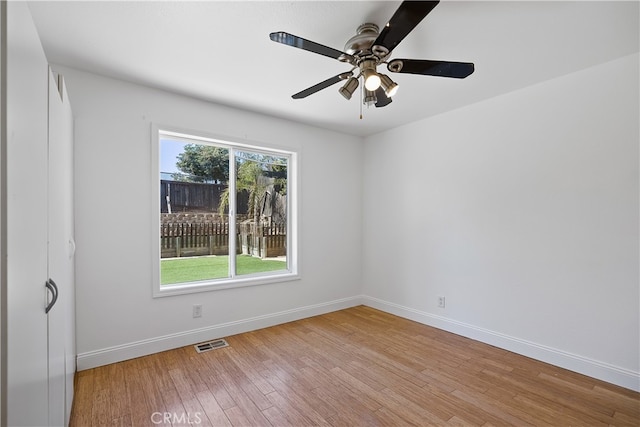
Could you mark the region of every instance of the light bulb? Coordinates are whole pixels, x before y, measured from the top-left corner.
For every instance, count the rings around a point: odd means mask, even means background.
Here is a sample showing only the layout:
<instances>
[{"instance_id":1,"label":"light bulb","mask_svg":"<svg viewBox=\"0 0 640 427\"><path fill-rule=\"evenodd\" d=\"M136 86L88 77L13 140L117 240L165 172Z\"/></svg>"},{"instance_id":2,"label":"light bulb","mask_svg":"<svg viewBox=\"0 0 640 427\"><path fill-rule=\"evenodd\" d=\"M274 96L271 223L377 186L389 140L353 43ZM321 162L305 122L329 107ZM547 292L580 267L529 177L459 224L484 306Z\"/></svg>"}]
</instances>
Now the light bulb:
<instances>
[{"instance_id":1,"label":"light bulb","mask_svg":"<svg viewBox=\"0 0 640 427\"><path fill-rule=\"evenodd\" d=\"M393 97L397 92L399 86L398 85L394 83L394 86L391 87L385 91L387 97Z\"/></svg>"},{"instance_id":2,"label":"light bulb","mask_svg":"<svg viewBox=\"0 0 640 427\"><path fill-rule=\"evenodd\" d=\"M374 91L378 89L381 84L381 80L379 76L376 71L376 63L373 59L368 59L363 61L359 65L361 69L364 78L364 82L365 88L370 91Z\"/></svg>"},{"instance_id":3,"label":"light bulb","mask_svg":"<svg viewBox=\"0 0 640 427\"><path fill-rule=\"evenodd\" d=\"M365 86L367 90L373 91L377 90L380 86L381 84L381 80L380 78L375 71L371 70L365 70Z\"/></svg>"},{"instance_id":4,"label":"light bulb","mask_svg":"<svg viewBox=\"0 0 640 427\"><path fill-rule=\"evenodd\" d=\"M381 79L381 84L384 90L387 97L391 97L395 95L397 91L398 87L398 85L390 79L387 75L382 74L380 75Z\"/></svg>"}]
</instances>

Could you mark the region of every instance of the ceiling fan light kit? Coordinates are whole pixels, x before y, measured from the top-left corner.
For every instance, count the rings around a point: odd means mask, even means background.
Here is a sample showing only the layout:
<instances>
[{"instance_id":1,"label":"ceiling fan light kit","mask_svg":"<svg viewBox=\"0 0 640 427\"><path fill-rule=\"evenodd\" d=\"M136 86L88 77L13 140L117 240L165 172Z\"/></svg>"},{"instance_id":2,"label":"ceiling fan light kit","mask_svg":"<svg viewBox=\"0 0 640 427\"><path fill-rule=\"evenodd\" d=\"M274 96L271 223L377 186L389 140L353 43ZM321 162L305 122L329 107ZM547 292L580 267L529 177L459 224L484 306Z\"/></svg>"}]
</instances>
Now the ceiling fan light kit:
<instances>
[{"instance_id":1,"label":"ceiling fan light kit","mask_svg":"<svg viewBox=\"0 0 640 427\"><path fill-rule=\"evenodd\" d=\"M366 106L375 105L377 102L377 97L375 92L367 89L365 87L363 102Z\"/></svg>"},{"instance_id":2,"label":"ceiling fan light kit","mask_svg":"<svg viewBox=\"0 0 640 427\"><path fill-rule=\"evenodd\" d=\"M380 77L377 73L376 68L376 61L371 59L364 59L359 64L361 72L364 78L364 84L367 89L371 91L374 91L380 87L381 81Z\"/></svg>"},{"instance_id":3,"label":"ceiling fan light kit","mask_svg":"<svg viewBox=\"0 0 640 427\"><path fill-rule=\"evenodd\" d=\"M381 84L382 87L385 92L386 96L390 98L394 96L396 94L399 87L398 84L391 80L388 76L384 74L380 74Z\"/></svg>"},{"instance_id":4,"label":"ceiling fan light kit","mask_svg":"<svg viewBox=\"0 0 640 427\"><path fill-rule=\"evenodd\" d=\"M282 31L271 33L269 37L272 41L326 56L351 65L352 69L348 72L337 75L293 95L294 100L304 98L343 80L348 80L338 91L345 99L350 100L359 85L359 80L362 76L364 88L363 104L383 107L391 103L391 99L397 92L399 86L388 76L377 72L378 65L386 64L389 72L426 75L464 79L474 72L474 63L409 59L399 59L387 60L393 50L422 20L440 1L405 1L399 7L386 25L379 32L379 27L373 23L364 23L357 28L356 34L347 41L343 52Z\"/></svg>"},{"instance_id":5,"label":"ceiling fan light kit","mask_svg":"<svg viewBox=\"0 0 640 427\"><path fill-rule=\"evenodd\" d=\"M347 81L339 90L339 92L345 99L350 100L353 94L358 87L359 83L357 78L352 76Z\"/></svg>"}]
</instances>

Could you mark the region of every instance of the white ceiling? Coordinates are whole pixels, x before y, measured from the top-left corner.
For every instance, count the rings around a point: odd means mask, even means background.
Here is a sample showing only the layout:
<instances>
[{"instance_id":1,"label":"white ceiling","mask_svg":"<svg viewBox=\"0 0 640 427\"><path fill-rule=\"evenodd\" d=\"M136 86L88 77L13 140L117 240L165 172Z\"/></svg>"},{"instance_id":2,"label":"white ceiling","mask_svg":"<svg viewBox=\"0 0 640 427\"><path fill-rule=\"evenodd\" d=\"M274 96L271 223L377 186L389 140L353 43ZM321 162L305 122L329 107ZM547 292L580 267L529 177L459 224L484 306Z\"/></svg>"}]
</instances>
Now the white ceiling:
<instances>
[{"instance_id":1,"label":"white ceiling","mask_svg":"<svg viewBox=\"0 0 640 427\"><path fill-rule=\"evenodd\" d=\"M364 108L364 119L359 119L360 104L355 96L348 102L337 93L340 83L302 100L292 100L292 94L349 69L347 65L326 57L272 42L267 35L274 31L284 31L341 50L360 24L368 21L383 26L401 2L353 1L222 2L218 1L106 2L70 1L30 2L31 11L50 62L168 90L214 102L362 136L373 134L639 51L639 2L549 1L526 2L518 1L444 1L439 4L395 50L391 57L475 62L476 72L464 80L404 74L388 74L401 86L392 104L383 108Z\"/></svg>"}]
</instances>

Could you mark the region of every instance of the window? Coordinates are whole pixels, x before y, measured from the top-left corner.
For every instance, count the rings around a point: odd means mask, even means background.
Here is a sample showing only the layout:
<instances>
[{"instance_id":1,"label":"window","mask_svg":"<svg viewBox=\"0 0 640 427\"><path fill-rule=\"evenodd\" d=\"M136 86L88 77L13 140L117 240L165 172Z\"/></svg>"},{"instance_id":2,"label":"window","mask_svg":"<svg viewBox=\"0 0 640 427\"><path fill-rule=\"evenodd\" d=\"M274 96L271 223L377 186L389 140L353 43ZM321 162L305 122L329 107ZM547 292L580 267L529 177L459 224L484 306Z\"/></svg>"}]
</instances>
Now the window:
<instances>
[{"instance_id":1,"label":"window","mask_svg":"<svg viewBox=\"0 0 640 427\"><path fill-rule=\"evenodd\" d=\"M157 161L153 170L156 188L153 206L155 219L154 224L154 296L161 296L278 282L297 278L296 183L296 153L289 151L154 128L153 154Z\"/></svg>"}]
</instances>

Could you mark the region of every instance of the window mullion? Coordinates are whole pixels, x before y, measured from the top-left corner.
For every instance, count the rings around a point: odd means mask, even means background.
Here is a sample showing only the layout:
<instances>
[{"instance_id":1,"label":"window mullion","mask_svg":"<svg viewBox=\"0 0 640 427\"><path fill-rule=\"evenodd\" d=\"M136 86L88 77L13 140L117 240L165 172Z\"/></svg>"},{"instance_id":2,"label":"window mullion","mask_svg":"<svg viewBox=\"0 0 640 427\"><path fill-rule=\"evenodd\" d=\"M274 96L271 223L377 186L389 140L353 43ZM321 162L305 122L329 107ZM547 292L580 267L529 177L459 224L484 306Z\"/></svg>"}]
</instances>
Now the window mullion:
<instances>
[{"instance_id":1,"label":"window mullion","mask_svg":"<svg viewBox=\"0 0 640 427\"><path fill-rule=\"evenodd\" d=\"M236 149L232 147L229 150L229 179L228 186L229 194L228 198L229 206L229 215L228 219L229 223L229 240L228 244L229 252L228 256L229 264L229 277L233 278L236 277L236 264L237 242L236 199L237 199L236 178L236 163L235 159L236 155Z\"/></svg>"},{"instance_id":2,"label":"window mullion","mask_svg":"<svg viewBox=\"0 0 640 427\"><path fill-rule=\"evenodd\" d=\"M286 236L287 258L286 256L287 264L287 268L289 271L293 271L293 263L296 262L293 253L294 244L293 243L293 224L295 220L294 213L292 209L292 201L295 200L294 192L296 187L294 186L296 185L292 178L293 169L292 166L292 157L288 155L287 162L287 195L288 201L286 207L286 213L287 217L286 226Z\"/></svg>"}]
</instances>

